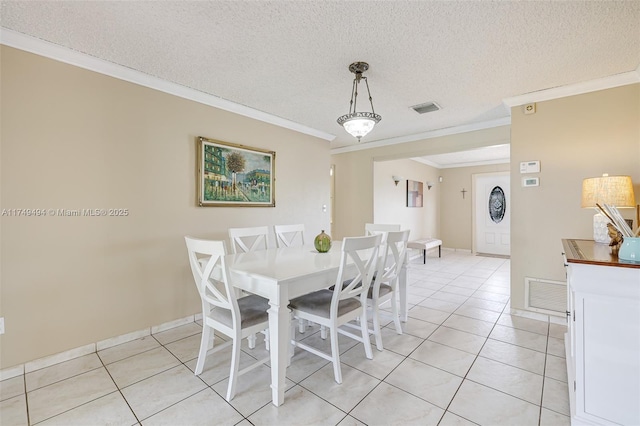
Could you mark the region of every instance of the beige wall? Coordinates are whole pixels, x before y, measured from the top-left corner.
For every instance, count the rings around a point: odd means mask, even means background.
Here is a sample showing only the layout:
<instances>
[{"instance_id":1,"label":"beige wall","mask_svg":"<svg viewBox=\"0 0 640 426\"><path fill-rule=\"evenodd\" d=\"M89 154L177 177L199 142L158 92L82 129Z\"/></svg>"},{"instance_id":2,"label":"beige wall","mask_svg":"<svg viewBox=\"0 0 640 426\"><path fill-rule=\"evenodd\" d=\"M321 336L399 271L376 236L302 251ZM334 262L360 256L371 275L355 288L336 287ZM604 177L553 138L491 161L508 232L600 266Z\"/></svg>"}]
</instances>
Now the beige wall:
<instances>
[{"instance_id":1,"label":"beige wall","mask_svg":"<svg viewBox=\"0 0 640 426\"><path fill-rule=\"evenodd\" d=\"M444 247L459 249L472 250L473 208L472 183L474 174L506 171L510 171L510 164L501 164L443 169L439 173L443 178L443 182L439 184L440 188L440 205L441 223L440 232ZM463 199L462 189L467 190Z\"/></svg>"},{"instance_id":2,"label":"beige wall","mask_svg":"<svg viewBox=\"0 0 640 426\"><path fill-rule=\"evenodd\" d=\"M412 160L400 160L374 162L374 210L373 219L375 223L382 223L401 224L402 228L411 230L410 239L416 239L430 237L438 237L439 223L439 193L437 183L438 169ZM423 207L406 207L406 179L423 182ZM405 178L396 186L392 178L395 175ZM429 180L435 184L429 191L426 184Z\"/></svg>"},{"instance_id":3,"label":"beige wall","mask_svg":"<svg viewBox=\"0 0 640 426\"><path fill-rule=\"evenodd\" d=\"M583 178L599 176L603 173L614 175L630 175L634 183L637 203L640 200L640 83L586 94L537 103L535 115L523 115L521 107L512 108L511 166L513 171L511 180L512 202L511 244L512 250L511 273L511 306L518 309L524 307L524 278L531 277L562 281L566 278L563 267L561 238L577 238L592 239L592 219L594 210L580 208L581 187ZM536 188L522 188L519 162L541 160L540 186ZM621 210L625 217L633 218L632 210Z\"/></svg>"},{"instance_id":4,"label":"beige wall","mask_svg":"<svg viewBox=\"0 0 640 426\"><path fill-rule=\"evenodd\" d=\"M509 143L509 126L502 126L494 128L438 137L396 145L380 147L357 151L335 154L331 156L331 161L335 166L335 220L332 230L334 238L341 238L345 236L361 234L365 223L373 221L374 201L374 161L381 161L405 159L428 154L438 154L500 144Z\"/></svg>"},{"instance_id":5,"label":"beige wall","mask_svg":"<svg viewBox=\"0 0 640 426\"><path fill-rule=\"evenodd\" d=\"M329 205L329 146L328 142L4 46L1 51L2 122L1 135L1 190L0 205L1 209L36 208L47 209L128 208L128 217L2 217L0 315L5 318L6 333L0 337L0 369L197 313L200 305L189 269L183 237L187 235L223 239L229 227L304 222L310 237L329 227L329 213L322 213L322 204ZM197 135L276 151L276 208L201 208L196 206L196 140Z\"/></svg>"}]
</instances>

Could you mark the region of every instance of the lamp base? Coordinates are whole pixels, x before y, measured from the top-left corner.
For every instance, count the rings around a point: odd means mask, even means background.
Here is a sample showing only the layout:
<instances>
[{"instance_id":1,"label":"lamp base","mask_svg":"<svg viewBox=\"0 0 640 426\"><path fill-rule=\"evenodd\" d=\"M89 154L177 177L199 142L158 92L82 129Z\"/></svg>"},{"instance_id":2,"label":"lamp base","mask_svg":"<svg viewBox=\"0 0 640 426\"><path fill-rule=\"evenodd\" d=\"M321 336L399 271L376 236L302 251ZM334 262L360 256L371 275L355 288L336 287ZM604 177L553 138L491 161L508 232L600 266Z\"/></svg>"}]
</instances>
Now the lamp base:
<instances>
[{"instance_id":1,"label":"lamp base","mask_svg":"<svg viewBox=\"0 0 640 426\"><path fill-rule=\"evenodd\" d=\"M596 213L593 218L593 238L596 243L609 243L610 241L607 225L609 221L605 216L600 213Z\"/></svg>"}]
</instances>

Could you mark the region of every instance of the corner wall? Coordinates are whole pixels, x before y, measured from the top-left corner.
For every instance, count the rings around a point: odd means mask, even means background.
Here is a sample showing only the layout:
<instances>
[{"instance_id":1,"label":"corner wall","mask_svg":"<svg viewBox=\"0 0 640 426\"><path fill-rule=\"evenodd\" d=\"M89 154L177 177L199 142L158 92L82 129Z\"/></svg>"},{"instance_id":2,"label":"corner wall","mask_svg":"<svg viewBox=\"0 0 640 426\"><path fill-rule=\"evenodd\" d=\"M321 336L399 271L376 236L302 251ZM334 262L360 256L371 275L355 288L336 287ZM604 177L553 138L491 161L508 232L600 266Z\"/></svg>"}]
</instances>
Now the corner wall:
<instances>
[{"instance_id":1,"label":"corner wall","mask_svg":"<svg viewBox=\"0 0 640 426\"><path fill-rule=\"evenodd\" d=\"M631 175L637 200L640 204L640 83L595 92L537 103L535 114L524 115L521 107L512 107L511 167L513 171L511 179L512 203L511 245L512 249L511 272L511 307L524 309L524 278L529 277L562 281L566 279L563 265L561 239L566 238L592 239L592 221L594 210L580 208L582 182L583 178L601 176L604 172L613 175ZM534 175L540 177L540 187L521 187L522 176L519 172L519 162L541 160L541 172ZM634 216L633 211L624 209L622 213L627 219Z\"/></svg>"},{"instance_id":2,"label":"corner wall","mask_svg":"<svg viewBox=\"0 0 640 426\"><path fill-rule=\"evenodd\" d=\"M0 47L1 59L1 209L84 209L117 208L128 209L128 215L119 217L1 216L0 315L5 318L6 333L0 337L0 369L191 315L200 311L200 302L189 268L183 236L187 235L226 240L228 227L304 223L309 237L329 228L329 213L322 212L322 204L329 205L329 142L5 46ZM276 208L196 207L196 138L200 136L275 151Z\"/></svg>"}]
</instances>

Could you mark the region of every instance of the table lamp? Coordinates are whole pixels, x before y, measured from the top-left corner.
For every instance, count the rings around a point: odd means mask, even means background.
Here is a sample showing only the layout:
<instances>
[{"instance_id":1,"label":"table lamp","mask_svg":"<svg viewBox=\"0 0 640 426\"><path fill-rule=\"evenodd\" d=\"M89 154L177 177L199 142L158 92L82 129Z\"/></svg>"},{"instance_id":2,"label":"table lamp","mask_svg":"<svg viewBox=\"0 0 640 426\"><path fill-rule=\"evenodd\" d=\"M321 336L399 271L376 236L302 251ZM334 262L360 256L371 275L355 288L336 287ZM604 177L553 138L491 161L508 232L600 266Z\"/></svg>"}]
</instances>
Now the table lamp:
<instances>
[{"instance_id":1,"label":"table lamp","mask_svg":"<svg viewBox=\"0 0 640 426\"><path fill-rule=\"evenodd\" d=\"M581 208L596 207L596 203L602 206L605 204L619 208L635 208L635 201L632 181L630 176L610 176L605 173L602 177L589 178L583 179ZM593 238L596 243L609 243L610 239L608 233L607 224L609 220L599 212L594 215L593 222Z\"/></svg>"}]
</instances>

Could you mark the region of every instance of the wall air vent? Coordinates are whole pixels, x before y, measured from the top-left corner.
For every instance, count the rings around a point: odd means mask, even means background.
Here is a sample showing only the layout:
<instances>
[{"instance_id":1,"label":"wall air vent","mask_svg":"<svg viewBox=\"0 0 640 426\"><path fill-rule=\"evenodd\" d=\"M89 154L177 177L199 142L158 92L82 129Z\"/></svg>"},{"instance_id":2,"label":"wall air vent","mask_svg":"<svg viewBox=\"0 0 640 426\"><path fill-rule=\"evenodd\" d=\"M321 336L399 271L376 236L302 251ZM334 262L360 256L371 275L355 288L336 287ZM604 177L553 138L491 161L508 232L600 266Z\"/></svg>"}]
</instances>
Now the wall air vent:
<instances>
[{"instance_id":1,"label":"wall air vent","mask_svg":"<svg viewBox=\"0 0 640 426\"><path fill-rule=\"evenodd\" d=\"M413 106L411 108L415 111L420 114L437 111L441 109L439 105L438 105L434 102L427 102L429 103L425 103Z\"/></svg>"},{"instance_id":2,"label":"wall air vent","mask_svg":"<svg viewBox=\"0 0 640 426\"><path fill-rule=\"evenodd\" d=\"M552 315L563 316L567 305L566 299L567 293L565 282L525 277L525 308L533 311Z\"/></svg>"}]
</instances>

